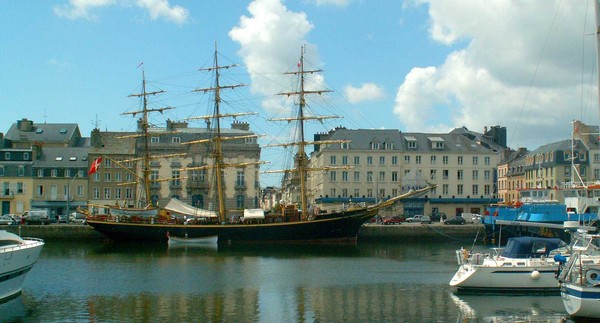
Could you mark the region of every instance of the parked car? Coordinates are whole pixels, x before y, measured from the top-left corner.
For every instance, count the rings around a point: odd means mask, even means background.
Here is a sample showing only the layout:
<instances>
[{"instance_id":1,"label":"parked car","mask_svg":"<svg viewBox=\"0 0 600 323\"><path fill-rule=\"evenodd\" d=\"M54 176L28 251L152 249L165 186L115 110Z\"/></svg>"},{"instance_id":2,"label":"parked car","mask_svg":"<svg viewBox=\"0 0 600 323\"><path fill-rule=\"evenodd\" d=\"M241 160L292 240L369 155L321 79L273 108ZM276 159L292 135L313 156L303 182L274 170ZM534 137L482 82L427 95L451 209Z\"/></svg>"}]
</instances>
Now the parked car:
<instances>
[{"instance_id":1,"label":"parked car","mask_svg":"<svg viewBox=\"0 0 600 323\"><path fill-rule=\"evenodd\" d=\"M431 213L427 215L430 216L432 222L440 222L440 220L446 220L447 218L446 214L443 212L438 212L434 213Z\"/></svg>"},{"instance_id":2,"label":"parked car","mask_svg":"<svg viewBox=\"0 0 600 323\"><path fill-rule=\"evenodd\" d=\"M415 215L415 216L407 218L406 221L406 222L410 223L415 222L419 222L421 221L421 217L425 217L422 215Z\"/></svg>"},{"instance_id":3,"label":"parked car","mask_svg":"<svg viewBox=\"0 0 600 323\"><path fill-rule=\"evenodd\" d=\"M16 223L13 217L9 214L5 214L0 217L0 225L11 225L16 224Z\"/></svg>"},{"instance_id":4,"label":"parked car","mask_svg":"<svg viewBox=\"0 0 600 323\"><path fill-rule=\"evenodd\" d=\"M23 215L25 217L27 225L28 224L43 224L45 225L50 224L50 219L48 214L48 210L28 210L30 211L26 211Z\"/></svg>"},{"instance_id":5,"label":"parked car","mask_svg":"<svg viewBox=\"0 0 600 323\"><path fill-rule=\"evenodd\" d=\"M74 223L80 224L84 224L86 220L86 215L82 213L77 212L73 212L70 217L69 222Z\"/></svg>"},{"instance_id":6,"label":"parked car","mask_svg":"<svg viewBox=\"0 0 600 323\"><path fill-rule=\"evenodd\" d=\"M444 223L444 224L449 225L462 225L466 223L466 220L461 216L457 216L454 218L445 220Z\"/></svg>"},{"instance_id":7,"label":"parked car","mask_svg":"<svg viewBox=\"0 0 600 323\"><path fill-rule=\"evenodd\" d=\"M432 222L431 217L426 215L427 216L421 216L420 218L420 222L423 224L431 224Z\"/></svg>"},{"instance_id":8,"label":"parked car","mask_svg":"<svg viewBox=\"0 0 600 323\"><path fill-rule=\"evenodd\" d=\"M389 217L384 217L382 221L384 225L396 224L400 224L405 221L405 218L400 216L387 216Z\"/></svg>"}]
</instances>

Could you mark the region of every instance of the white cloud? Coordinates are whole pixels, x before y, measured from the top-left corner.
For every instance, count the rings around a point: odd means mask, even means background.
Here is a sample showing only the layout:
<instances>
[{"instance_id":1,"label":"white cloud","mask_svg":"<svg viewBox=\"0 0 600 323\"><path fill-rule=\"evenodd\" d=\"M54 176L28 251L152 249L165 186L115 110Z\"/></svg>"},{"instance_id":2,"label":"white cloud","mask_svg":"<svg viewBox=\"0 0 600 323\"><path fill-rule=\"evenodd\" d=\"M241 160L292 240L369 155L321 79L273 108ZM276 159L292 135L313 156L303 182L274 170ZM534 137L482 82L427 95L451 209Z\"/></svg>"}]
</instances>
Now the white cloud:
<instances>
[{"instance_id":1,"label":"white cloud","mask_svg":"<svg viewBox=\"0 0 600 323\"><path fill-rule=\"evenodd\" d=\"M304 12L292 12L278 0L255 0L250 3L247 9L250 15L241 17L238 25L229 32L230 38L239 43L241 47L239 54L243 59L252 80L251 91L266 95L272 95L290 87L286 84L290 79L281 72L295 68L301 53L301 45L306 44L306 62L318 62L315 46L307 44L306 36L314 27L308 20ZM307 87L319 88L324 83L322 75L310 76L307 80ZM271 111L282 108L279 100L268 99L263 102L263 108ZM264 75L269 75L268 79Z\"/></svg>"},{"instance_id":2,"label":"white cloud","mask_svg":"<svg viewBox=\"0 0 600 323\"><path fill-rule=\"evenodd\" d=\"M131 3L131 0L69 0L68 4L54 6L53 10L56 15L70 19L83 19L94 20L98 17L91 12L103 7L108 7L120 4L124 7ZM148 11L149 16L153 21L160 18L177 23L184 23L188 17L188 10L180 6L171 6L168 0L136 0L133 4L137 7Z\"/></svg>"},{"instance_id":3,"label":"white cloud","mask_svg":"<svg viewBox=\"0 0 600 323\"><path fill-rule=\"evenodd\" d=\"M316 0L316 4L320 6L321 5L334 5L336 6L345 7L349 4L350 0Z\"/></svg>"},{"instance_id":4,"label":"white cloud","mask_svg":"<svg viewBox=\"0 0 600 323\"><path fill-rule=\"evenodd\" d=\"M60 5L54 6L53 10L56 15L70 19L75 19L82 18L91 20L97 17L89 12L95 8L110 6L115 4L117 0L69 0L69 4Z\"/></svg>"},{"instance_id":5,"label":"white cloud","mask_svg":"<svg viewBox=\"0 0 600 323\"><path fill-rule=\"evenodd\" d=\"M467 0L461 2L437 0L414 0L413 4L427 4L431 20L430 37L439 43L461 47L450 53L443 64L433 67L414 68L399 87L396 96L394 112L409 131L423 131L424 125L426 129L452 128L464 126L479 132L483 127L498 124L507 127L510 147L525 146L532 148L570 136L570 120L583 119L591 113L593 118L589 123L596 124L598 119L597 102L593 103L594 108L582 111L590 102L582 102L582 97L596 97L595 81L595 45L593 37L583 36L594 31L593 20L593 8L586 8L580 4L556 0L539 2L494 0L487 1ZM583 21L589 22L584 30ZM582 79L589 83L582 85ZM585 55L581 52L584 44Z\"/></svg>"},{"instance_id":6,"label":"white cloud","mask_svg":"<svg viewBox=\"0 0 600 323\"><path fill-rule=\"evenodd\" d=\"M384 96L384 92L382 88L373 83L364 83L358 88L348 85L344 88L345 95L348 101L353 104L358 103L363 101L376 100L380 99Z\"/></svg>"}]
</instances>

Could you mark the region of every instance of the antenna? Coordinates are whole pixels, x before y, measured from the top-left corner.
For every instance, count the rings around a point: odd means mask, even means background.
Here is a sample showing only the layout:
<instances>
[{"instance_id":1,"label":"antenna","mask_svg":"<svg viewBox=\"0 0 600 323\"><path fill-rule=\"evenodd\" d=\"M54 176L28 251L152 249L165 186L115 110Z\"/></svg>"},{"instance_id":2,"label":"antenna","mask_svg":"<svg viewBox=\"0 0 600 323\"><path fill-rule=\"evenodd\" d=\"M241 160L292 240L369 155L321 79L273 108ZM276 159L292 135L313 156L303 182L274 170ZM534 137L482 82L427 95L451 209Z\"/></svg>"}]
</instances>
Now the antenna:
<instances>
[{"instance_id":1,"label":"antenna","mask_svg":"<svg viewBox=\"0 0 600 323\"><path fill-rule=\"evenodd\" d=\"M94 127L94 129L99 129L100 119L99 121L98 116L96 113L95 118L95 119L93 123Z\"/></svg>"}]
</instances>

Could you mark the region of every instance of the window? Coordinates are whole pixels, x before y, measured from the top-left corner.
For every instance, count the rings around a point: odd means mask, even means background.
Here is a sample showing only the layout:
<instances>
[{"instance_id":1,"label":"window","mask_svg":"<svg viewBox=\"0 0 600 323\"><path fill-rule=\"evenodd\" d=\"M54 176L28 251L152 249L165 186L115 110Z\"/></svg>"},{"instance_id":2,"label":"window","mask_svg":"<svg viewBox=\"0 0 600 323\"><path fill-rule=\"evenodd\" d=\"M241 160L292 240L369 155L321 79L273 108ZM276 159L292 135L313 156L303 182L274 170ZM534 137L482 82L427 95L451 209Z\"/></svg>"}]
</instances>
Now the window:
<instances>
[{"instance_id":1,"label":"window","mask_svg":"<svg viewBox=\"0 0 600 323\"><path fill-rule=\"evenodd\" d=\"M342 197L347 197L348 195L348 189L344 188L343 190L342 188Z\"/></svg>"},{"instance_id":2,"label":"window","mask_svg":"<svg viewBox=\"0 0 600 323\"><path fill-rule=\"evenodd\" d=\"M236 198L236 207L239 209L243 209L245 206L245 199L244 195L238 195Z\"/></svg>"},{"instance_id":3,"label":"window","mask_svg":"<svg viewBox=\"0 0 600 323\"><path fill-rule=\"evenodd\" d=\"M487 166L491 165L490 164L490 158L491 157L488 156L484 157L484 164Z\"/></svg>"},{"instance_id":4,"label":"window","mask_svg":"<svg viewBox=\"0 0 600 323\"><path fill-rule=\"evenodd\" d=\"M0 166L0 176L5 176L5 168L4 166Z\"/></svg>"},{"instance_id":5,"label":"window","mask_svg":"<svg viewBox=\"0 0 600 323\"><path fill-rule=\"evenodd\" d=\"M340 149L345 149L343 150L349 149L349 143L347 142L342 142L340 147L342 148Z\"/></svg>"},{"instance_id":6,"label":"window","mask_svg":"<svg viewBox=\"0 0 600 323\"><path fill-rule=\"evenodd\" d=\"M111 182L111 173L108 172L104 174L105 176L105 177L104 181L107 182Z\"/></svg>"},{"instance_id":7,"label":"window","mask_svg":"<svg viewBox=\"0 0 600 323\"><path fill-rule=\"evenodd\" d=\"M367 156L367 165L373 165L373 157L371 156Z\"/></svg>"},{"instance_id":8,"label":"window","mask_svg":"<svg viewBox=\"0 0 600 323\"><path fill-rule=\"evenodd\" d=\"M105 160L104 158L104 167L107 168L111 168L111 164L112 164L110 159L106 158Z\"/></svg>"},{"instance_id":9,"label":"window","mask_svg":"<svg viewBox=\"0 0 600 323\"><path fill-rule=\"evenodd\" d=\"M463 156L457 156L457 163L458 165L462 165L463 163Z\"/></svg>"},{"instance_id":10,"label":"window","mask_svg":"<svg viewBox=\"0 0 600 323\"><path fill-rule=\"evenodd\" d=\"M462 184L458 184L457 187L457 195L463 195L463 186Z\"/></svg>"},{"instance_id":11,"label":"window","mask_svg":"<svg viewBox=\"0 0 600 323\"><path fill-rule=\"evenodd\" d=\"M489 180L491 179L491 171L489 170L485 170L484 173L484 180L488 181Z\"/></svg>"},{"instance_id":12,"label":"window","mask_svg":"<svg viewBox=\"0 0 600 323\"><path fill-rule=\"evenodd\" d=\"M473 165L478 165L478 158L477 156L473 156L472 161L473 159Z\"/></svg>"},{"instance_id":13,"label":"window","mask_svg":"<svg viewBox=\"0 0 600 323\"><path fill-rule=\"evenodd\" d=\"M330 165L336 165L336 156L330 156Z\"/></svg>"},{"instance_id":14,"label":"window","mask_svg":"<svg viewBox=\"0 0 600 323\"><path fill-rule=\"evenodd\" d=\"M126 195L125 198L128 199L132 199L133 197L133 192L132 188L126 188L125 191Z\"/></svg>"},{"instance_id":15,"label":"window","mask_svg":"<svg viewBox=\"0 0 600 323\"><path fill-rule=\"evenodd\" d=\"M336 171L330 171L330 176L329 174L330 180L330 181L335 182L336 180Z\"/></svg>"},{"instance_id":16,"label":"window","mask_svg":"<svg viewBox=\"0 0 600 323\"><path fill-rule=\"evenodd\" d=\"M392 165L397 165L398 163L398 157L396 156L392 156Z\"/></svg>"},{"instance_id":17,"label":"window","mask_svg":"<svg viewBox=\"0 0 600 323\"><path fill-rule=\"evenodd\" d=\"M348 156L342 156L342 163L343 165L347 165L348 163Z\"/></svg>"},{"instance_id":18,"label":"window","mask_svg":"<svg viewBox=\"0 0 600 323\"><path fill-rule=\"evenodd\" d=\"M367 182L373 182L373 172L367 172Z\"/></svg>"},{"instance_id":19,"label":"window","mask_svg":"<svg viewBox=\"0 0 600 323\"><path fill-rule=\"evenodd\" d=\"M99 182L100 180L100 173L97 172L93 174L94 176L94 182Z\"/></svg>"},{"instance_id":20,"label":"window","mask_svg":"<svg viewBox=\"0 0 600 323\"><path fill-rule=\"evenodd\" d=\"M473 195L477 195L479 194L478 185L473 185L472 188L472 193Z\"/></svg>"},{"instance_id":21,"label":"window","mask_svg":"<svg viewBox=\"0 0 600 323\"><path fill-rule=\"evenodd\" d=\"M443 178L444 180L448 180L449 176L449 170L446 170L446 169L442 171L443 173Z\"/></svg>"},{"instance_id":22,"label":"window","mask_svg":"<svg viewBox=\"0 0 600 323\"><path fill-rule=\"evenodd\" d=\"M354 181L356 182L360 181L360 172L356 171L354 173Z\"/></svg>"},{"instance_id":23,"label":"window","mask_svg":"<svg viewBox=\"0 0 600 323\"><path fill-rule=\"evenodd\" d=\"M355 165L359 165L360 163L360 157L358 156L354 156L354 163Z\"/></svg>"},{"instance_id":24,"label":"window","mask_svg":"<svg viewBox=\"0 0 600 323\"><path fill-rule=\"evenodd\" d=\"M379 180L380 182L384 182L385 180L385 173L386 172L383 171L379 172Z\"/></svg>"},{"instance_id":25,"label":"window","mask_svg":"<svg viewBox=\"0 0 600 323\"><path fill-rule=\"evenodd\" d=\"M110 199L111 197L111 189L109 188L104 188L103 193L104 191L104 199Z\"/></svg>"},{"instance_id":26,"label":"window","mask_svg":"<svg viewBox=\"0 0 600 323\"><path fill-rule=\"evenodd\" d=\"M354 189L354 195L355 197L359 197L360 195L360 190L358 189Z\"/></svg>"},{"instance_id":27,"label":"window","mask_svg":"<svg viewBox=\"0 0 600 323\"><path fill-rule=\"evenodd\" d=\"M373 190L371 189L367 189L367 197L373 197Z\"/></svg>"},{"instance_id":28,"label":"window","mask_svg":"<svg viewBox=\"0 0 600 323\"><path fill-rule=\"evenodd\" d=\"M415 157L415 163L417 164L421 164L421 156L419 155Z\"/></svg>"},{"instance_id":29,"label":"window","mask_svg":"<svg viewBox=\"0 0 600 323\"><path fill-rule=\"evenodd\" d=\"M380 156L379 160L379 164L381 165L385 165L385 156Z\"/></svg>"},{"instance_id":30,"label":"window","mask_svg":"<svg viewBox=\"0 0 600 323\"><path fill-rule=\"evenodd\" d=\"M65 169L64 172L64 177L69 178L70 176L71 170L69 169Z\"/></svg>"},{"instance_id":31,"label":"window","mask_svg":"<svg viewBox=\"0 0 600 323\"><path fill-rule=\"evenodd\" d=\"M94 187L92 191L93 196L92 194L93 199L100 199L100 189L98 187Z\"/></svg>"},{"instance_id":32,"label":"window","mask_svg":"<svg viewBox=\"0 0 600 323\"><path fill-rule=\"evenodd\" d=\"M242 170L238 170L236 176L236 186L240 186L241 187L245 186L245 172Z\"/></svg>"},{"instance_id":33,"label":"window","mask_svg":"<svg viewBox=\"0 0 600 323\"><path fill-rule=\"evenodd\" d=\"M22 182L17 182L17 193L20 194L24 194L24 183Z\"/></svg>"},{"instance_id":34,"label":"window","mask_svg":"<svg viewBox=\"0 0 600 323\"><path fill-rule=\"evenodd\" d=\"M436 178L436 170L430 170L430 178L431 180L435 180Z\"/></svg>"},{"instance_id":35,"label":"window","mask_svg":"<svg viewBox=\"0 0 600 323\"><path fill-rule=\"evenodd\" d=\"M397 182L398 180L398 173L397 171L393 171L391 174L391 181L393 182Z\"/></svg>"},{"instance_id":36,"label":"window","mask_svg":"<svg viewBox=\"0 0 600 323\"><path fill-rule=\"evenodd\" d=\"M150 140L151 143L158 143L160 142L160 138L158 137L151 137Z\"/></svg>"},{"instance_id":37,"label":"window","mask_svg":"<svg viewBox=\"0 0 600 323\"><path fill-rule=\"evenodd\" d=\"M443 184L442 189L442 194L444 195L448 195L449 193L449 185L447 184Z\"/></svg>"},{"instance_id":38,"label":"window","mask_svg":"<svg viewBox=\"0 0 600 323\"><path fill-rule=\"evenodd\" d=\"M458 170L457 173L457 179L459 180L463 180L463 170Z\"/></svg>"},{"instance_id":39,"label":"window","mask_svg":"<svg viewBox=\"0 0 600 323\"><path fill-rule=\"evenodd\" d=\"M24 152L23 155L23 159L24 161L28 161L29 160L29 156L30 156L28 152Z\"/></svg>"},{"instance_id":40,"label":"window","mask_svg":"<svg viewBox=\"0 0 600 323\"><path fill-rule=\"evenodd\" d=\"M174 170L172 171L171 180L171 185L177 187L181 186L180 175L180 171L178 170Z\"/></svg>"},{"instance_id":41,"label":"window","mask_svg":"<svg viewBox=\"0 0 600 323\"><path fill-rule=\"evenodd\" d=\"M9 152L5 152L5 159L6 161L10 161L11 157L11 153Z\"/></svg>"},{"instance_id":42,"label":"window","mask_svg":"<svg viewBox=\"0 0 600 323\"><path fill-rule=\"evenodd\" d=\"M331 197L335 197L336 195L336 190L335 188L331 188L330 191L330 193Z\"/></svg>"},{"instance_id":43,"label":"window","mask_svg":"<svg viewBox=\"0 0 600 323\"><path fill-rule=\"evenodd\" d=\"M406 164L410 164L410 157L409 155L405 155L404 157L404 161Z\"/></svg>"},{"instance_id":44,"label":"window","mask_svg":"<svg viewBox=\"0 0 600 323\"><path fill-rule=\"evenodd\" d=\"M489 185L485 185L484 188L484 194L489 195L491 194L491 186Z\"/></svg>"},{"instance_id":45,"label":"window","mask_svg":"<svg viewBox=\"0 0 600 323\"><path fill-rule=\"evenodd\" d=\"M449 160L448 156L443 156L442 159L442 163L445 165L447 165L449 161Z\"/></svg>"},{"instance_id":46,"label":"window","mask_svg":"<svg viewBox=\"0 0 600 323\"><path fill-rule=\"evenodd\" d=\"M51 177L57 177L57 173L58 173L57 169L51 169Z\"/></svg>"},{"instance_id":47,"label":"window","mask_svg":"<svg viewBox=\"0 0 600 323\"><path fill-rule=\"evenodd\" d=\"M78 197L82 197L84 194L84 189L83 185L77 185L76 192L76 193Z\"/></svg>"},{"instance_id":48,"label":"window","mask_svg":"<svg viewBox=\"0 0 600 323\"><path fill-rule=\"evenodd\" d=\"M478 180L478 170L473 170L472 174L473 180Z\"/></svg>"},{"instance_id":49,"label":"window","mask_svg":"<svg viewBox=\"0 0 600 323\"><path fill-rule=\"evenodd\" d=\"M121 182L122 180L122 173L120 172L116 172L115 175L115 182Z\"/></svg>"},{"instance_id":50,"label":"window","mask_svg":"<svg viewBox=\"0 0 600 323\"><path fill-rule=\"evenodd\" d=\"M17 171L17 176L22 177L25 175L25 167L23 166L18 166Z\"/></svg>"},{"instance_id":51,"label":"window","mask_svg":"<svg viewBox=\"0 0 600 323\"><path fill-rule=\"evenodd\" d=\"M370 149L372 150L376 150L380 149L380 143L376 142L371 142L370 145Z\"/></svg>"},{"instance_id":52,"label":"window","mask_svg":"<svg viewBox=\"0 0 600 323\"><path fill-rule=\"evenodd\" d=\"M342 171L342 181L344 182L348 182L348 172L346 171Z\"/></svg>"},{"instance_id":53,"label":"window","mask_svg":"<svg viewBox=\"0 0 600 323\"><path fill-rule=\"evenodd\" d=\"M159 171L157 170L152 170L150 174L150 185L153 187L159 187L160 185L159 181L158 183L159 175Z\"/></svg>"},{"instance_id":54,"label":"window","mask_svg":"<svg viewBox=\"0 0 600 323\"><path fill-rule=\"evenodd\" d=\"M121 188L115 188L115 199L121 199L122 197L121 192Z\"/></svg>"},{"instance_id":55,"label":"window","mask_svg":"<svg viewBox=\"0 0 600 323\"><path fill-rule=\"evenodd\" d=\"M384 144L384 149L389 150L394 149L394 143L392 142L387 142L385 143Z\"/></svg>"},{"instance_id":56,"label":"window","mask_svg":"<svg viewBox=\"0 0 600 323\"><path fill-rule=\"evenodd\" d=\"M430 158L430 164L435 165L436 163L436 156L434 155L433 154Z\"/></svg>"},{"instance_id":57,"label":"window","mask_svg":"<svg viewBox=\"0 0 600 323\"><path fill-rule=\"evenodd\" d=\"M126 182L132 182L133 175L130 173L126 173Z\"/></svg>"},{"instance_id":58,"label":"window","mask_svg":"<svg viewBox=\"0 0 600 323\"><path fill-rule=\"evenodd\" d=\"M172 143L181 143L181 138L179 137L173 137L172 139Z\"/></svg>"}]
</instances>

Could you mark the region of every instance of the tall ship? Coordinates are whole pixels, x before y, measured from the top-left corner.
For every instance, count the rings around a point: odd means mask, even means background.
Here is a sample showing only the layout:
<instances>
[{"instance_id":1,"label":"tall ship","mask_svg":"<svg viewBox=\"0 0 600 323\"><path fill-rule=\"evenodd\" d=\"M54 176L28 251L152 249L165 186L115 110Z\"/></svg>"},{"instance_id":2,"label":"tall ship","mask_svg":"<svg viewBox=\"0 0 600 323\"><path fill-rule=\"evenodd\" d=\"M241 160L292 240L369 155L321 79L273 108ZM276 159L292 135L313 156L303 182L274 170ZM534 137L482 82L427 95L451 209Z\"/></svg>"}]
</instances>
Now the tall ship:
<instances>
[{"instance_id":1,"label":"tall ship","mask_svg":"<svg viewBox=\"0 0 600 323\"><path fill-rule=\"evenodd\" d=\"M233 66L219 66L218 53L215 47L214 63L212 67L205 69L214 75L213 87L195 90L214 93L214 109L211 115L198 118L212 125L211 138L181 143L187 145L206 144L210 149L211 163L181 169L182 173L193 170L202 171L211 171L214 184L209 184L214 198L213 209L208 210L186 204L173 198L163 208L153 204L150 192L151 183L162 180L151 176L150 160L154 157L150 153L148 142L148 113L161 112L169 108L151 109L147 107L147 97L161 93L146 91L145 80L143 76L142 93L134 95L142 98L142 109L129 114L141 115L139 137L143 141L139 175L134 173L144 191L145 205L136 209L114 205L90 205L87 211L87 224L112 239L134 241L167 241L167 237L185 237L189 239L218 237L218 243L249 242L321 243L355 243L361 225L381 210L407 198L426 194L433 186L428 185L388 199L382 200L373 205L366 205L357 203L345 205L340 209L324 211L314 207L308 196L307 180L309 172L329 171L332 167L311 168L306 150L309 145L339 144L339 141L306 141L304 123L312 120L321 121L332 117L308 114L306 110L306 96L328 92L327 90L309 90L305 88L305 75L318 73L322 70L308 70L304 68L304 47L301 53L297 71L286 73L298 77L298 89L281 95L298 97L295 115L290 118L271 119L296 124L296 140L278 146L298 148L293 152L294 168L277 171L298 186L299 199L297 203L280 203L275 212L265 212L260 209L227 210L225 200L224 169L234 167L240 168L261 163L225 163L222 147L225 140L248 139L257 135L223 136L221 126L222 119L240 117L248 113L228 113L221 111L221 91L235 88L243 85L221 85L220 71ZM120 165L119 161L113 160L113 164Z\"/></svg>"}]
</instances>

